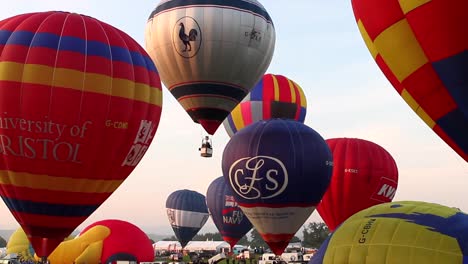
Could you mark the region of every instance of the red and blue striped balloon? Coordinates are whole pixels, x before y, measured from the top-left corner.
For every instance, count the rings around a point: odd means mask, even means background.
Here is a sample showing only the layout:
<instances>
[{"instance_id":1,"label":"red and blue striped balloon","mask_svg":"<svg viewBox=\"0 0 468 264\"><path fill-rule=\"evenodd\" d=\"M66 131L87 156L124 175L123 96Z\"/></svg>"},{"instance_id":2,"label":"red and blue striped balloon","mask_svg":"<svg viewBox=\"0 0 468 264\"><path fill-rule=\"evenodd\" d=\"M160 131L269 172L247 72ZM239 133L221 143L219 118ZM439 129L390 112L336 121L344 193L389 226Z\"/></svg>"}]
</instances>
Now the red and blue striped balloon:
<instances>
[{"instance_id":1,"label":"red and blue striped balloon","mask_svg":"<svg viewBox=\"0 0 468 264\"><path fill-rule=\"evenodd\" d=\"M152 141L159 123L162 104L161 84L155 65L141 46L128 35L112 26L90 17L73 13L47 12L23 14L0 21L0 156L0 195L29 238L38 256L45 257L112 194L133 170L145 153Z\"/></svg>"},{"instance_id":2,"label":"red and blue striped balloon","mask_svg":"<svg viewBox=\"0 0 468 264\"><path fill-rule=\"evenodd\" d=\"M330 183L332 172L333 159L330 149L325 141L316 131L304 124L293 120L281 119L272 119L265 121L259 121L241 130L232 137L226 146L223 154L222 163L223 174L226 182L230 184L239 206L275 254L280 256L291 239L315 209Z\"/></svg>"}]
</instances>

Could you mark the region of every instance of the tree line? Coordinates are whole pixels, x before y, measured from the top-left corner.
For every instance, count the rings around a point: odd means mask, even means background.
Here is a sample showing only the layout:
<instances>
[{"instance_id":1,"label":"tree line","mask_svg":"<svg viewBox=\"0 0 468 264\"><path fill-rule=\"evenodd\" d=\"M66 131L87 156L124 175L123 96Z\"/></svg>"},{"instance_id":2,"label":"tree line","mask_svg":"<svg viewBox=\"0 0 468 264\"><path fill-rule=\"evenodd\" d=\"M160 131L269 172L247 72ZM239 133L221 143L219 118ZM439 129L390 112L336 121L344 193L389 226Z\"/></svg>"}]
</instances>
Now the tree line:
<instances>
[{"instance_id":1,"label":"tree line","mask_svg":"<svg viewBox=\"0 0 468 264\"><path fill-rule=\"evenodd\" d=\"M312 222L307 225L305 225L302 232L303 237L301 240L299 237L295 236L291 239L290 243L301 242L303 247L318 248L328 236L330 232L328 228L324 223L318 222ZM250 245L250 247L257 248L261 247L268 248L268 246L255 228L253 228L247 235L241 238L237 244L244 245ZM208 240L219 241L223 241L221 234L218 232L210 233L198 234L191 240L196 241L204 241ZM176 236L173 236L162 239L164 241L177 241Z\"/></svg>"}]
</instances>

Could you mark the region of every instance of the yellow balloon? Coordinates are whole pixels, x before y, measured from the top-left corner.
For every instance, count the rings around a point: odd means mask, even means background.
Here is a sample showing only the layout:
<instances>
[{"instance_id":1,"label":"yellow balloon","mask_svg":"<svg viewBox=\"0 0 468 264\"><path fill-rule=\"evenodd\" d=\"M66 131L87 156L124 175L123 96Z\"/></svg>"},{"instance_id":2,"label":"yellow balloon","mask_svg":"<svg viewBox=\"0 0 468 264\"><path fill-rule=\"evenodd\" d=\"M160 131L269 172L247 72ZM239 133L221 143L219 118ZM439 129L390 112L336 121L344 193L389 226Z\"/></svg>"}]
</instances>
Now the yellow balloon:
<instances>
[{"instance_id":1,"label":"yellow balloon","mask_svg":"<svg viewBox=\"0 0 468 264\"><path fill-rule=\"evenodd\" d=\"M101 256L103 240L110 235L110 229L104 226L94 226L84 233L77 237L63 242L52 252L48 258L51 264L67 264L74 263L78 264L87 263L99 263ZM36 256L37 260L41 259Z\"/></svg>"},{"instance_id":2,"label":"yellow balloon","mask_svg":"<svg viewBox=\"0 0 468 264\"><path fill-rule=\"evenodd\" d=\"M458 209L432 203L408 201L378 204L377 205L361 211L348 218L324 243L312 260L310 264L319 263L327 264L334 263L338 264L354 263L358 264L381 263L401 263L410 264L414 263L437 264L453 263L458 264L466 263L468 259L468 215Z\"/></svg>"},{"instance_id":3,"label":"yellow balloon","mask_svg":"<svg viewBox=\"0 0 468 264\"><path fill-rule=\"evenodd\" d=\"M7 244L6 249L7 254L16 254L20 255L24 258L28 259L32 259L34 254L34 251L31 246L30 242L27 237L23 229L20 227L12 234Z\"/></svg>"}]
</instances>

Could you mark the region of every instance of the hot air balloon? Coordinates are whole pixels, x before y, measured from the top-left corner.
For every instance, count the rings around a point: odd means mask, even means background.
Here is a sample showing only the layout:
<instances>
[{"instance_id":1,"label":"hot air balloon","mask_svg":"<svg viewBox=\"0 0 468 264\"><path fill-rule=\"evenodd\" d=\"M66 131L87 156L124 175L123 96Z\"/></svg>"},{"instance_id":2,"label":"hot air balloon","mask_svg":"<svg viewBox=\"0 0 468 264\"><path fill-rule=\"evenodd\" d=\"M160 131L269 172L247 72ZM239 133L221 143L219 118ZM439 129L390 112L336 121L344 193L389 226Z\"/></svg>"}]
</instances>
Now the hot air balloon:
<instances>
[{"instance_id":1,"label":"hot air balloon","mask_svg":"<svg viewBox=\"0 0 468 264\"><path fill-rule=\"evenodd\" d=\"M183 189L185 190L179 190L174 192L169 195L166 201L166 209L169 221L179 242L181 243L182 247L185 247L205 224L209 217L208 208L207 208L205 196L195 191Z\"/></svg>"},{"instance_id":2,"label":"hot air balloon","mask_svg":"<svg viewBox=\"0 0 468 264\"><path fill-rule=\"evenodd\" d=\"M222 175L221 177L217 178L209 185L206 196L207 205L212 219L223 238L223 240L229 243L232 249L236 244L236 243L252 229L252 225L239 207L229 186Z\"/></svg>"},{"instance_id":3,"label":"hot air balloon","mask_svg":"<svg viewBox=\"0 0 468 264\"><path fill-rule=\"evenodd\" d=\"M282 75L266 74L254 88L243 100L239 105L237 105L224 121L223 124L226 131L230 137L238 131L246 126L258 121L274 118L283 118L292 119L303 123L306 115L307 102L303 91L299 85L293 81Z\"/></svg>"},{"instance_id":4,"label":"hot air balloon","mask_svg":"<svg viewBox=\"0 0 468 264\"><path fill-rule=\"evenodd\" d=\"M146 27L145 33L146 49L155 63L160 73L161 80L187 112L194 122L198 123L205 129L207 133L213 135L225 118L256 84L266 71L272 58L275 44L275 31L272 20L265 8L256 0L235 0L231 1L203 0L182 1L178 0L162 0L150 15Z\"/></svg>"},{"instance_id":5,"label":"hot air balloon","mask_svg":"<svg viewBox=\"0 0 468 264\"><path fill-rule=\"evenodd\" d=\"M127 261L139 263L142 262L150 262L154 260L154 251L152 243L148 236L138 227L133 224L126 221L115 219L106 219L94 223L84 228L76 238L61 243L52 253L49 258L51 263L56 264L81 263L115 263L118 261Z\"/></svg>"},{"instance_id":6,"label":"hot air balloon","mask_svg":"<svg viewBox=\"0 0 468 264\"><path fill-rule=\"evenodd\" d=\"M382 147L372 142L366 140L354 138L334 138L326 140L333 154L333 174L331 183L317 208L320 215L331 231L335 230L338 225L355 213L377 204L391 202L396 192L398 184L398 170L395 162L391 155Z\"/></svg>"},{"instance_id":7,"label":"hot air balloon","mask_svg":"<svg viewBox=\"0 0 468 264\"><path fill-rule=\"evenodd\" d=\"M360 263L364 264L379 263L405 263L409 264L430 263L437 263L464 264L468 258L468 215L457 209L437 204L417 201L402 201L376 205L355 214L348 219L325 241L309 263L314 264L333 264Z\"/></svg>"},{"instance_id":8,"label":"hot air balloon","mask_svg":"<svg viewBox=\"0 0 468 264\"><path fill-rule=\"evenodd\" d=\"M156 68L142 47L125 33L92 17L71 13L47 12L23 14L0 21L0 155L0 195L29 238L37 255L44 258L111 195L133 170L145 153L155 134L160 118L162 99L161 85Z\"/></svg>"},{"instance_id":9,"label":"hot air balloon","mask_svg":"<svg viewBox=\"0 0 468 264\"><path fill-rule=\"evenodd\" d=\"M230 184L237 202L244 213L272 250L277 255L281 255L291 239L314 210L328 187L332 173L332 155L325 141L316 131L302 123L293 120L271 119L266 121L259 121L241 130L233 136L225 147L222 160L222 168L225 181Z\"/></svg>"},{"instance_id":10,"label":"hot air balloon","mask_svg":"<svg viewBox=\"0 0 468 264\"><path fill-rule=\"evenodd\" d=\"M9 254L14 254L21 255L22 258L26 260L33 260L35 252L23 229L20 226L19 228L15 230L8 240L8 242L6 246L6 253Z\"/></svg>"},{"instance_id":11,"label":"hot air balloon","mask_svg":"<svg viewBox=\"0 0 468 264\"><path fill-rule=\"evenodd\" d=\"M400 1L396 0L379 1L369 0L352 0L352 5L359 29L370 52L380 68L400 95L424 122L441 138L466 161L468 161L468 107L468 29L466 21L468 14L468 2L463 0Z\"/></svg>"}]
</instances>

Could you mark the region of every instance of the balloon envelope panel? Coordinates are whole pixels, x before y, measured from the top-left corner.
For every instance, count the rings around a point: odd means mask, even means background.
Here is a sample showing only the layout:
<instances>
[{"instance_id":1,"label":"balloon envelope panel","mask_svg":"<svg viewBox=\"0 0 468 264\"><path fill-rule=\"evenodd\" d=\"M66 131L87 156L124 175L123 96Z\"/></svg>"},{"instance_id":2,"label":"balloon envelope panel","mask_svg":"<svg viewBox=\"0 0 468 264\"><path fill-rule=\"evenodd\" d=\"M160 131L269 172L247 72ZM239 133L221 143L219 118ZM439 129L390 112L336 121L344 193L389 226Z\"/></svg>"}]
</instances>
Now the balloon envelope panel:
<instances>
[{"instance_id":1,"label":"balloon envelope panel","mask_svg":"<svg viewBox=\"0 0 468 264\"><path fill-rule=\"evenodd\" d=\"M329 185L332 171L332 156L330 150L325 141L315 130L297 121L278 119L271 119L266 121L259 121L241 130L232 137L224 150L222 163L223 175L233 190L239 206L275 254L280 255L296 232L315 209Z\"/></svg>"},{"instance_id":2,"label":"balloon envelope panel","mask_svg":"<svg viewBox=\"0 0 468 264\"><path fill-rule=\"evenodd\" d=\"M398 170L395 162L392 156L382 147L372 142L366 140L354 138L335 138L326 140L333 154L333 174L331 182L317 209L320 215L328 227L332 231L346 219L359 211L377 204L388 202L392 201L397 189L398 183Z\"/></svg>"},{"instance_id":3,"label":"balloon envelope panel","mask_svg":"<svg viewBox=\"0 0 468 264\"><path fill-rule=\"evenodd\" d=\"M246 96L240 104L235 107L229 115L223 122L225 129L230 137L238 131L246 126L258 121L274 118L279 118L292 119L303 123L306 115L307 101L303 91L298 84L284 76L271 74L265 74L250 93Z\"/></svg>"},{"instance_id":4,"label":"balloon envelope panel","mask_svg":"<svg viewBox=\"0 0 468 264\"><path fill-rule=\"evenodd\" d=\"M153 138L159 123L162 101L161 85L156 68L142 47L124 32L91 17L63 12L44 12L19 15L0 21L0 132L1 142L0 153L2 157L0 164L0 194L14 216L28 235L39 256L46 256L81 223L101 205L126 178L142 158Z\"/></svg>"},{"instance_id":5,"label":"balloon envelope panel","mask_svg":"<svg viewBox=\"0 0 468 264\"><path fill-rule=\"evenodd\" d=\"M360 211L345 221L330 237L310 262L326 264L333 263L410 263L468 263L468 215L455 208L425 202L403 201L382 204Z\"/></svg>"},{"instance_id":6,"label":"balloon envelope panel","mask_svg":"<svg viewBox=\"0 0 468 264\"><path fill-rule=\"evenodd\" d=\"M236 243L252 229L252 225L241 209L240 209L232 191L229 186L225 181L224 177L217 178L209 185L206 196L207 204L211 217L217 228L223 237L224 241L228 242L232 248Z\"/></svg>"},{"instance_id":7,"label":"balloon envelope panel","mask_svg":"<svg viewBox=\"0 0 468 264\"><path fill-rule=\"evenodd\" d=\"M190 116L194 122L200 123L209 134L214 134L221 123L237 104L241 101L260 79L266 71L272 58L275 44L275 31L272 20L265 8L256 0L236 0L232 1L214 0L198 0L192 1L178 0L160 1L148 20L145 33L146 48L160 71L162 81Z\"/></svg>"},{"instance_id":8,"label":"balloon envelope panel","mask_svg":"<svg viewBox=\"0 0 468 264\"><path fill-rule=\"evenodd\" d=\"M466 161L468 161L468 98L468 30L465 19L468 15L468 2L461 0L448 1L442 0L420 1L408 1L388 0L384 1L362 0L352 0L352 5L359 29L368 48L380 68L397 91L407 103L429 127Z\"/></svg>"}]
</instances>

